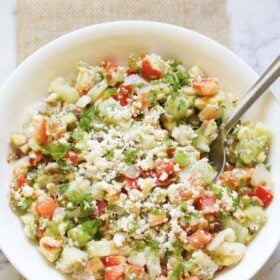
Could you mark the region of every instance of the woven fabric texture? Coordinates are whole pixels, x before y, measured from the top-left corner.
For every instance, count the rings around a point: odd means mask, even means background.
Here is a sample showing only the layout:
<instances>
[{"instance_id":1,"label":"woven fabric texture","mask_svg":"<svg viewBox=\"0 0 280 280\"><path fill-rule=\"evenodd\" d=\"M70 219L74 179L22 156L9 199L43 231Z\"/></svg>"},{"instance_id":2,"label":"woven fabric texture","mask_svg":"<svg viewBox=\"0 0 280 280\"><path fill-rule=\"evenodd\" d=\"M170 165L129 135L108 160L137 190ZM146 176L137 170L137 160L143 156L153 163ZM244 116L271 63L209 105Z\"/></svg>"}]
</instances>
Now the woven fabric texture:
<instances>
[{"instance_id":1,"label":"woven fabric texture","mask_svg":"<svg viewBox=\"0 0 280 280\"><path fill-rule=\"evenodd\" d=\"M230 45L230 31L229 20L226 11L226 1L222 0L18 0L17 35L17 58L19 63L21 61L43 45L64 34L79 28L103 22L121 20L149 20L169 23L185 27L204 34L229 47Z\"/></svg>"}]
</instances>

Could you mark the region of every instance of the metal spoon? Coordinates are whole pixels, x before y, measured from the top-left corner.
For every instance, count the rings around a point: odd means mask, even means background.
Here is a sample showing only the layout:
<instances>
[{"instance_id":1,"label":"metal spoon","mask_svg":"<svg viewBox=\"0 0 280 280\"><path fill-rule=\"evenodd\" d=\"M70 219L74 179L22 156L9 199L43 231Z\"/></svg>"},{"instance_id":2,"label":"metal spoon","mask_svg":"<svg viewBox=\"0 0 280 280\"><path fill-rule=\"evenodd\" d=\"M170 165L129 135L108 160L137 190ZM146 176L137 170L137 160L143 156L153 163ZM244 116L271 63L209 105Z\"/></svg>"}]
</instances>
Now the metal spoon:
<instances>
[{"instance_id":1,"label":"metal spoon","mask_svg":"<svg viewBox=\"0 0 280 280\"><path fill-rule=\"evenodd\" d=\"M227 121L224 125L220 127L219 131L218 136L212 143L210 147L210 151L209 158L213 164L217 172L214 182L218 179L219 175L223 172L226 161L225 143L225 139L228 134L241 117L251 106L271 85L280 75L280 55L277 58L252 87L248 90L247 94L243 97L236 107Z\"/></svg>"}]
</instances>

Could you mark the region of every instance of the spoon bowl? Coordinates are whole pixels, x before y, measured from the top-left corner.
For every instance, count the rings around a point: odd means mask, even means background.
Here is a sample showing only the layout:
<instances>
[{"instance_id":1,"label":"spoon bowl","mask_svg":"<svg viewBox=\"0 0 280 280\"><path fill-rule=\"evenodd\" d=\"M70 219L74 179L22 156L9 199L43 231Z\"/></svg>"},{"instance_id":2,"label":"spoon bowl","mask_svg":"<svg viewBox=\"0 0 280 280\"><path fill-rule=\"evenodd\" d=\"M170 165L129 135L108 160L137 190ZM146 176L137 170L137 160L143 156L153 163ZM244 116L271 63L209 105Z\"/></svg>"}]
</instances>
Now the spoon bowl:
<instances>
[{"instance_id":1,"label":"spoon bowl","mask_svg":"<svg viewBox=\"0 0 280 280\"><path fill-rule=\"evenodd\" d=\"M241 100L226 123L226 124L221 126L219 129L217 138L214 140L210 146L210 151L209 158L215 169L217 173L213 181L216 182L223 171L226 163L225 141L228 134L234 126L248 109L249 109L260 96L267 91L267 90L272 84L280 75L280 55L277 58L249 90L245 96Z\"/></svg>"},{"instance_id":2,"label":"spoon bowl","mask_svg":"<svg viewBox=\"0 0 280 280\"><path fill-rule=\"evenodd\" d=\"M226 163L225 141L225 136L224 129L225 128L221 127L219 129L217 138L212 143L210 146L210 152L209 156L210 160L215 167L217 173L214 179L214 182L216 182L223 171Z\"/></svg>"}]
</instances>

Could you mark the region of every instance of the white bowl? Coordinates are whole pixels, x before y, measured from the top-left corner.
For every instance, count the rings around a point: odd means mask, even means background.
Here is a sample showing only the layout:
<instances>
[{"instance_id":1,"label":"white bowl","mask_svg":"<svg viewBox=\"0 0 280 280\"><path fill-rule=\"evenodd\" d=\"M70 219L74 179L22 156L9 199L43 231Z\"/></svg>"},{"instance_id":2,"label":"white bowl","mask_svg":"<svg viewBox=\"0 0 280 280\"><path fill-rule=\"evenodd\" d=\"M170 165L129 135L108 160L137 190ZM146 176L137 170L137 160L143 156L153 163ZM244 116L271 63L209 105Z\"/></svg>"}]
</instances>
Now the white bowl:
<instances>
[{"instance_id":1,"label":"white bowl","mask_svg":"<svg viewBox=\"0 0 280 280\"><path fill-rule=\"evenodd\" d=\"M106 58L116 57L124 63L131 52L149 53L154 52L160 54L164 57L176 58L184 62L187 66L198 65L208 74L219 78L223 89L238 95L243 94L253 83L257 77L256 73L238 57L224 47L210 39L192 31L175 26L160 23L140 21L124 21L108 23L87 27L63 36L47 45L36 52L20 65L0 90L0 163L1 177L0 200L0 242L2 250L15 267L29 280L60 280L66 278L48 264L38 251L37 246L31 243L25 236L22 225L19 219L11 210L9 204L9 182L11 178L11 169L6 160L8 148L9 136L12 132L20 131L25 112L34 101L39 100L46 96L49 83L57 76L69 76L76 68L78 60L82 60L95 64ZM280 110L272 96L268 94L259 101L251 110L247 117L253 120L261 120L269 125L274 135L270 158L272 166L272 174L276 183L275 198L268 210L268 222L248 248L245 258L240 264L217 277L217 279L229 280L236 279L242 280L249 279L257 272L270 256L278 243L280 235L280 221L279 217L280 201L280 173L278 169L279 165L280 145Z\"/></svg>"}]
</instances>

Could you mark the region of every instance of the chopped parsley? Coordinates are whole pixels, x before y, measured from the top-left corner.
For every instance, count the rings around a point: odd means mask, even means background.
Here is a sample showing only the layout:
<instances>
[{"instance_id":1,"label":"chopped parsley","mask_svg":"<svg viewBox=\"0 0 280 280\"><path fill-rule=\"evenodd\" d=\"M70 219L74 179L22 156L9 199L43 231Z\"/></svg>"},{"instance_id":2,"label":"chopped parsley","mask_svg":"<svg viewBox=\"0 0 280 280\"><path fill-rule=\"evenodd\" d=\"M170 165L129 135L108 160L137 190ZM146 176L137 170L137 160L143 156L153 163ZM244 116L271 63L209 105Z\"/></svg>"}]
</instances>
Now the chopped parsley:
<instances>
[{"instance_id":1,"label":"chopped parsley","mask_svg":"<svg viewBox=\"0 0 280 280\"><path fill-rule=\"evenodd\" d=\"M180 150L177 150L175 153L174 158L175 162L181 166L182 167L186 167L188 163L188 159L187 155L184 151Z\"/></svg>"},{"instance_id":2,"label":"chopped parsley","mask_svg":"<svg viewBox=\"0 0 280 280\"><path fill-rule=\"evenodd\" d=\"M219 128L221 126L223 122L222 118L219 118L215 120L216 123Z\"/></svg>"},{"instance_id":3,"label":"chopped parsley","mask_svg":"<svg viewBox=\"0 0 280 280\"><path fill-rule=\"evenodd\" d=\"M173 140L169 139L164 142L164 143L166 147L171 147L172 145L172 141Z\"/></svg>"},{"instance_id":4,"label":"chopped parsley","mask_svg":"<svg viewBox=\"0 0 280 280\"><path fill-rule=\"evenodd\" d=\"M32 200L26 199L24 199L21 207L19 208L23 211L26 211L31 205L32 204Z\"/></svg>"},{"instance_id":5,"label":"chopped parsley","mask_svg":"<svg viewBox=\"0 0 280 280\"><path fill-rule=\"evenodd\" d=\"M92 196L89 194L83 194L77 191L71 191L71 192L66 194L67 197L69 201L73 203L73 204L77 206L78 205L85 199L90 199L88 198Z\"/></svg>"},{"instance_id":6,"label":"chopped parsley","mask_svg":"<svg viewBox=\"0 0 280 280\"><path fill-rule=\"evenodd\" d=\"M61 239L61 235L59 229L58 224L54 222L50 222L48 226L47 225L46 229L44 233L44 236L49 236L53 237L57 239Z\"/></svg>"},{"instance_id":7,"label":"chopped parsley","mask_svg":"<svg viewBox=\"0 0 280 280\"><path fill-rule=\"evenodd\" d=\"M71 147L71 145L67 143L64 143L59 142L55 143L51 143L49 144L45 147L40 147L40 150L46 155L50 155L55 161L59 161L63 159L64 159L65 155L70 151Z\"/></svg>"},{"instance_id":8,"label":"chopped parsley","mask_svg":"<svg viewBox=\"0 0 280 280\"><path fill-rule=\"evenodd\" d=\"M144 241L140 241L136 243L132 250L135 252L140 252L144 250L146 246L146 245Z\"/></svg>"},{"instance_id":9,"label":"chopped parsley","mask_svg":"<svg viewBox=\"0 0 280 280\"><path fill-rule=\"evenodd\" d=\"M115 153L114 149L110 149L107 153L105 157L106 157L107 160L111 161L113 158Z\"/></svg>"},{"instance_id":10,"label":"chopped parsley","mask_svg":"<svg viewBox=\"0 0 280 280\"><path fill-rule=\"evenodd\" d=\"M218 188L219 187L214 186L212 190L216 198L220 200L220 198L221 200L223 196L223 192L222 189Z\"/></svg>"},{"instance_id":11,"label":"chopped parsley","mask_svg":"<svg viewBox=\"0 0 280 280\"><path fill-rule=\"evenodd\" d=\"M187 214L184 218L184 220L185 224L189 224L191 220L192 220L199 217L200 216L200 212L196 211L198 212L194 212Z\"/></svg>"},{"instance_id":12,"label":"chopped parsley","mask_svg":"<svg viewBox=\"0 0 280 280\"><path fill-rule=\"evenodd\" d=\"M76 143L80 142L84 137L85 133L84 131L78 128L76 129L71 133L70 138Z\"/></svg>"},{"instance_id":13,"label":"chopped parsley","mask_svg":"<svg viewBox=\"0 0 280 280\"><path fill-rule=\"evenodd\" d=\"M174 59L169 62L171 63L169 63L173 70L176 71L178 66L183 64L182 63L182 62L178 60Z\"/></svg>"},{"instance_id":14,"label":"chopped parsley","mask_svg":"<svg viewBox=\"0 0 280 280\"><path fill-rule=\"evenodd\" d=\"M147 246L149 246L152 252L158 252L159 250L159 245L156 241L152 240L147 240L146 242Z\"/></svg>"},{"instance_id":15,"label":"chopped parsley","mask_svg":"<svg viewBox=\"0 0 280 280\"><path fill-rule=\"evenodd\" d=\"M183 203L179 205L179 210L183 212L187 211L188 207L188 205L184 203Z\"/></svg>"},{"instance_id":16,"label":"chopped parsley","mask_svg":"<svg viewBox=\"0 0 280 280\"><path fill-rule=\"evenodd\" d=\"M63 183L59 185L59 190L60 194L64 194L67 190L69 187L69 183Z\"/></svg>"},{"instance_id":17,"label":"chopped parsley","mask_svg":"<svg viewBox=\"0 0 280 280\"><path fill-rule=\"evenodd\" d=\"M174 99L178 96L178 92L181 87L188 84L189 80L189 75L185 72L184 72L177 71L166 74L163 78L163 82L170 84L172 91L171 95Z\"/></svg>"},{"instance_id":18,"label":"chopped parsley","mask_svg":"<svg viewBox=\"0 0 280 280\"><path fill-rule=\"evenodd\" d=\"M266 162L265 166L268 172L269 171L270 173L271 169L271 164L267 163Z\"/></svg>"},{"instance_id":19,"label":"chopped parsley","mask_svg":"<svg viewBox=\"0 0 280 280\"><path fill-rule=\"evenodd\" d=\"M116 95L117 93L117 89L115 88L107 88L104 92L104 94L110 97Z\"/></svg>"},{"instance_id":20,"label":"chopped parsley","mask_svg":"<svg viewBox=\"0 0 280 280\"><path fill-rule=\"evenodd\" d=\"M81 215L82 217L86 217L91 215L93 214L92 197L88 196L86 196L80 203L80 207Z\"/></svg>"},{"instance_id":21,"label":"chopped parsley","mask_svg":"<svg viewBox=\"0 0 280 280\"><path fill-rule=\"evenodd\" d=\"M160 209L156 208L155 208L151 210L150 213L150 214L158 216L160 216L164 215L164 211Z\"/></svg>"},{"instance_id":22,"label":"chopped parsley","mask_svg":"<svg viewBox=\"0 0 280 280\"><path fill-rule=\"evenodd\" d=\"M132 165L136 159L137 157L137 151L134 149L128 149L124 151L124 162L128 165Z\"/></svg>"},{"instance_id":23,"label":"chopped parsley","mask_svg":"<svg viewBox=\"0 0 280 280\"><path fill-rule=\"evenodd\" d=\"M184 265L181 261L177 261L174 266L173 270L170 277L171 280L180 280L184 273L185 269Z\"/></svg>"},{"instance_id":24,"label":"chopped parsley","mask_svg":"<svg viewBox=\"0 0 280 280\"><path fill-rule=\"evenodd\" d=\"M174 243L173 242L173 246L175 249L175 255L181 256L179 255L181 255L183 250L184 250L183 245L184 247L184 243L179 239L176 239Z\"/></svg>"},{"instance_id":25,"label":"chopped parsley","mask_svg":"<svg viewBox=\"0 0 280 280\"><path fill-rule=\"evenodd\" d=\"M68 164L64 158L62 159L57 162L59 166L59 167L63 174L67 174L73 172L74 169L72 165Z\"/></svg>"},{"instance_id":26,"label":"chopped parsley","mask_svg":"<svg viewBox=\"0 0 280 280\"><path fill-rule=\"evenodd\" d=\"M97 106L93 105L85 111L82 115L79 122L79 126L84 130L88 132L92 129L93 125L92 123L93 119L98 117L99 115L99 110Z\"/></svg>"},{"instance_id":27,"label":"chopped parsley","mask_svg":"<svg viewBox=\"0 0 280 280\"><path fill-rule=\"evenodd\" d=\"M148 246L152 252L158 252L159 248L159 244L156 241L152 240L148 240L144 241L140 241L136 243L132 250L133 250L134 253L141 252Z\"/></svg>"},{"instance_id":28,"label":"chopped parsley","mask_svg":"<svg viewBox=\"0 0 280 280\"><path fill-rule=\"evenodd\" d=\"M100 231L100 227L103 225L103 221L99 219L95 219L97 220L88 220L77 226L70 229L67 234L69 238L73 240L75 245L80 248L84 248L90 240L94 239L95 240L100 240L104 234Z\"/></svg>"},{"instance_id":29,"label":"chopped parsley","mask_svg":"<svg viewBox=\"0 0 280 280\"><path fill-rule=\"evenodd\" d=\"M229 215L229 213L225 211L221 211L219 214L219 218L222 219L226 219Z\"/></svg>"},{"instance_id":30,"label":"chopped parsley","mask_svg":"<svg viewBox=\"0 0 280 280\"><path fill-rule=\"evenodd\" d=\"M84 222L82 225L82 227L83 231L87 233L91 238L95 239L99 239L100 235L98 232L100 228L104 223L104 221L100 219L95 219L97 220L92 220Z\"/></svg>"}]
</instances>

